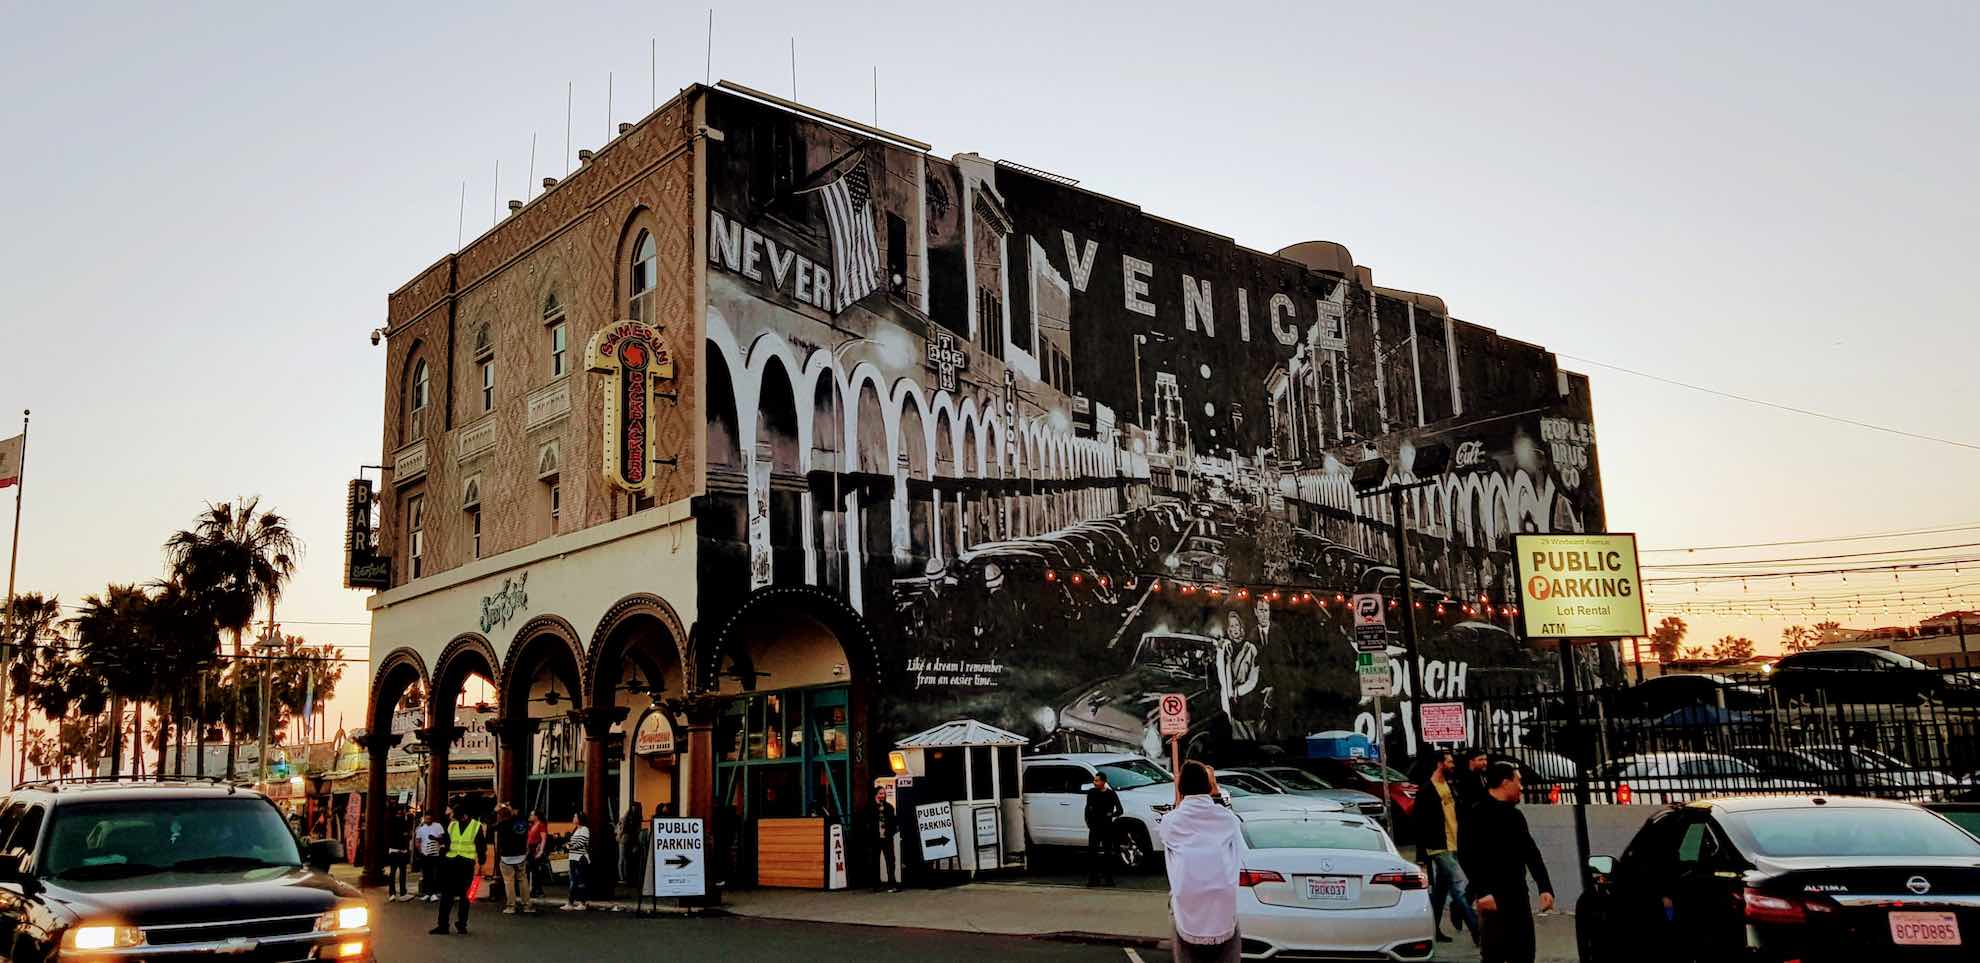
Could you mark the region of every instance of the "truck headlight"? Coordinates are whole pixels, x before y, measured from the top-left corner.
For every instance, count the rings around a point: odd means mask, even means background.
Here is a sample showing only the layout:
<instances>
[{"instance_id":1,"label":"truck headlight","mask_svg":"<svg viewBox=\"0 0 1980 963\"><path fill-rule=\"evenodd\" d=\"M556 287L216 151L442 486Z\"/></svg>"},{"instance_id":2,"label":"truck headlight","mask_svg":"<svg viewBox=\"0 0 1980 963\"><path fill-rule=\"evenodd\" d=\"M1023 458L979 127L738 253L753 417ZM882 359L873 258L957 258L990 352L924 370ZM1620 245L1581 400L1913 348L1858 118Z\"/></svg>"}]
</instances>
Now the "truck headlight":
<instances>
[{"instance_id":1,"label":"truck headlight","mask_svg":"<svg viewBox=\"0 0 1980 963\"><path fill-rule=\"evenodd\" d=\"M68 948L79 950L106 950L142 946L146 941L143 931L137 927L117 924L98 923L83 925L71 928L64 938Z\"/></svg>"},{"instance_id":2,"label":"truck headlight","mask_svg":"<svg viewBox=\"0 0 1980 963\"><path fill-rule=\"evenodd\" d=\"M342 903L321 915L314 926L319 931L333 931L365 929L369 922L369 909L364 903L355 901Z\"/></svg>"}]
</instances>

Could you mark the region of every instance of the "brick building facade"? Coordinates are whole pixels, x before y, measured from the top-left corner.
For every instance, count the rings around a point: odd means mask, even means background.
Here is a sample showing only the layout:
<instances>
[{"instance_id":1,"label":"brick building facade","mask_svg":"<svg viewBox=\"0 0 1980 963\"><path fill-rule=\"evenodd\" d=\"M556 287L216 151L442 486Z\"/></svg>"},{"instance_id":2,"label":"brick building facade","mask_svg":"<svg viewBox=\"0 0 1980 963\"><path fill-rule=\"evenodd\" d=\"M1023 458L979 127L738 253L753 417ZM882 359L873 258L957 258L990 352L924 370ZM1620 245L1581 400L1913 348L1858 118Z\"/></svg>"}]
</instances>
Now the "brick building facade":
<instances>
[{"instance_id":1,"label":"brick building facade","mask_svg":"<svg viewBox=\"0 0 1980 963\"><path fill-rule=\"evenodd\" d=\"M1350 592L1397 593L1396 519L1349 484L1355 465L1379 456L1411 490L1400 521L1417 564L1423 698L1458 698L1478 679L1530 686L1548 664L1514 635L1513 534L1603 529L1589 384L1544 349L1452 317L1439 297L1385 288L1338 243L1309 241L1268 254L1081 188L1071 179L969 153L941 159L926 144L731 85L691 88L615 138L569 177L390 296L379 543L392 581L373 601L373 718L383 720L415 684L432 694L420 738L443 761L462 684L477 675L495 686L500 798L613 817L629 803L709 819L731 880L812 881L756 842L857 820L900 737L945 720L973 718L1019 734L1036 748L1150 750L1150 678L1191 700L1190 753L1225 760L1264 750L1300 752L1312 731L1352 728L1413 751L1415 739L1358 699L1345 605ZM650 435L628 357L586 371L585 347L607 329L653 339L674 367L653 395ZM993 791L1011 851L1026 845L1017 779L986 791L940 761L914 784L945 799ZM1411 452L1441 443L1455 456L1436 478L1413 479ZM617 451L639 451L636 486L614 468ZM555 778L581 773L583 794L559 794Z\"/></svg>"}]
</instances>

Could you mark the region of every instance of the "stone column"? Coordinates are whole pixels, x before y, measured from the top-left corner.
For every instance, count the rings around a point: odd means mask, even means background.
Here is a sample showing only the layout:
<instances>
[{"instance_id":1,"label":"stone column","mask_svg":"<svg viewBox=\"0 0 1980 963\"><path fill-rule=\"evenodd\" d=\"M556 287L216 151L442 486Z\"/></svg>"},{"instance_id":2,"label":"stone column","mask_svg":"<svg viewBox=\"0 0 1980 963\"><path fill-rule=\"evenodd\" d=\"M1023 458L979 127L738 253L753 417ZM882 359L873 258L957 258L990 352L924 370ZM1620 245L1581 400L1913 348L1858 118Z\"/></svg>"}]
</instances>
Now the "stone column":
<instances>
[{"instance_id":1,"label":"stone column","mask_svg":"<svg viewBox=\"0 0 1980 963\"><path fill-rule=\"evenodd\" d=\"M458 725L451 725L443 728L429 727L416 729L414 733L415 739L428 747L428 765L426 795L428 811L445 811L436 807L448 807L449 761L452 746L465 732L465 728Z\"/></svg>"},{"instance_id":2,"label":"stone column","mask_svg":"<svg viewBox=\"0 0 1980 963\"><path fill-rule=\"evenodd\" d=\"M721 905L721 894L714 886L718 875L714 867L727 867L728 852L718 850L719 839L715 836L716 814L716 770L713 732L720 710L721 702L711 694L703 693L681 700L681 713L686 719L686 754L681 768L688 781L689 792L683 802L686 817L703 820L703 852L710 854L709 891L701 905ZM691 765L692 773L685 772Z\"/></svg>"},{"instance_id":3,"label":"stone column","mask_svg":"<svg viewBox=\"0 0 1980 963\"><path fill-rule=\"evenodd\" d=\"M617 878L617 824L607 806L608 776L608 743L615 737L610 728L628 716L628 707L614 705L586 708L575 713L583 729L585 742L584 749L583 808L592 832L591 877L595 886L611 887Z\"/></svg>"},{"instance_id":4,"label":"stone column","mask_svg":"<svg viewBox=\"0 0 1980 963\"><path fill-rule=\"evenodd\" d=\"M526 781L529 770L530 754L534 747L534 736L540 729L542 720L528 717L509 719L495 719L487 721L487 727L496 740L498 752L498 765L496 792L498 802L507 803L527 816Z\"/></svg>"},{"instance_id":5,"label":"stone column","mask_svg":"<svg viewBox=\"0 0 1980 963\"><path fill-rule=\"evenodd\" d=\"M400 742L402 736L391 733L368 733L359 737L360 746L366 750L369 758L367 773L368 780L365 813L365 835L363 849L363 870L360 881L363 886L383 885L386 881L385 866L387 835L390 831L387 807L383 803L387 790L387 768L390 750Z\"/></svg>"}]
</instances>

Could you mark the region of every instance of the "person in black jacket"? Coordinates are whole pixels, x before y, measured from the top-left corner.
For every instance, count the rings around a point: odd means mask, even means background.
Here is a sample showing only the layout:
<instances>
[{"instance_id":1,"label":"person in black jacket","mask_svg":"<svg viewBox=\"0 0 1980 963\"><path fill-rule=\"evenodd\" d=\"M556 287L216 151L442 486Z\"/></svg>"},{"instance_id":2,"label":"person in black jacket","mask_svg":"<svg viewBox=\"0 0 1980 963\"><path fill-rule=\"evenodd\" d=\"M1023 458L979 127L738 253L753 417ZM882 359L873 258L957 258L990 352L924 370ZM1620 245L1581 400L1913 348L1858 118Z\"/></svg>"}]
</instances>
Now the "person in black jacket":
<instances>
[{"instance_id":1,"label":"person in black jacket","mask_svg":"<svg viewBox=\"0 0 1980 963\"><path fill-rule=\"evenodd\" d=\"M1461 829L1459 859L1468 878L1468 894L1480 920L1481 963L1532 963L1536 952L1533 910L1528 897L1527 876L1530 872L1539 895L1539 909L1543 912L1553 909L1554 897L1546 867L1522 813L1517 809L1523 793L1517 766L1503 761L1488 765L1485 776L1487 799L1472 811Z\"/></svg>"},{"instance_id":2,"label":"person in black jacket","mask_svg":"<svg viewBox=\"0 0 1980 963\"><path fill-rule=\"evenodd\" d=\"M1092 788L1086 793L1084 819L1089 835L1088 855L1089 863L1089 886L1114 886L1113 868L1117 857L1116 830L1114 823L1123 811L1116 792L1109 787L1106 774L1096 772L1093 778Z\"/></svg>"},{"instance_id":3,"label":"person in black jacket","mask_svg":"<svg viewBox=\"0 0 1980 963\"><path fill-rule=\"evenodd\" d=\"M896 810L887 797L887 790L876 787L872 820L875 840L879 853L882 872L876 879L874 888L888 887L894 892L900 892L900 880L895 858L895 839L898 833L898 822Z\"/></svg>"},{"instance_id":4,"label":"person in black jacket","mask_svg":"<svg viewBox=\"0 0 1980 963\"><path fill-rule=\"evenodd\" d=\"M1451 774L1452 783L1457 792L1460 814L1466 814L1488 798L1483 777L1490 758L1484 749L1473 748L1466 750L1459 755L1456 771Z\"/></svg>"}]
</instances>

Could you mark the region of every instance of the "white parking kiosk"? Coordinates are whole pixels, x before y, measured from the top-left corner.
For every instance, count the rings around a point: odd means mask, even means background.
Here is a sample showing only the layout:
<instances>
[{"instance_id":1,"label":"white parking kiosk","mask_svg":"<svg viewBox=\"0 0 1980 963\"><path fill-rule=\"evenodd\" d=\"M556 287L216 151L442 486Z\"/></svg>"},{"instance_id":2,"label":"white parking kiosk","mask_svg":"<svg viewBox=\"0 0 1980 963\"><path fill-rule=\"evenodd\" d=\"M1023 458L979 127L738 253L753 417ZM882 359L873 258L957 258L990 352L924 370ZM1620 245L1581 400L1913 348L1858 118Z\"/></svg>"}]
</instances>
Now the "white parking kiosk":
<instances>
[{"instance_id":1,"label":"white parking kiosk","mask_svg":"<svg viewBox=\"0 0 1980 963\"><path fill-rule=\"evenodd\" d=\"M950 721L898 741L889 761L896 775L911 777L913 806L901 810L905 831L915 832L917 808L932 827L942 822L926 819L931 805L948 807L947 833L931 829L929 834L953 839L954 855L949 857L949 845L925 847L923 852L937 855L923 860L931 869L978 872L1023 866L1025 846L1024 808L1019 783L1019 756L1027 739L1014 733L970 719Z\"/></svg>"}]
</instances>

